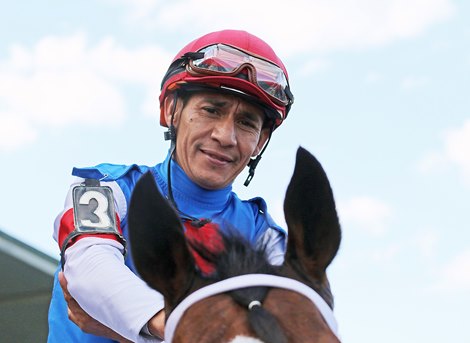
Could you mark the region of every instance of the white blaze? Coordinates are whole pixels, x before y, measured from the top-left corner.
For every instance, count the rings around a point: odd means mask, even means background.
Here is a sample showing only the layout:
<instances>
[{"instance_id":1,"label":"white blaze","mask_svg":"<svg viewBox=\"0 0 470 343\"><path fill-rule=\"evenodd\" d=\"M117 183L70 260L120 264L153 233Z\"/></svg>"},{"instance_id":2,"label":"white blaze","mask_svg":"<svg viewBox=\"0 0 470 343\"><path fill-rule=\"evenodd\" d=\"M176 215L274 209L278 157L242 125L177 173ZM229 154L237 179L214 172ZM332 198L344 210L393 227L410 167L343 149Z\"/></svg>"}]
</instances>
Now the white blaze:
<instances>
[{"instance_id":1,"label":"white blaze","mask_svg":"<svg viewBox=\"0 0 470 343\"><path fill-rule=\"evenodd\" d=\"M228 343L264 343L264 342L256 338L244 336L238 336Z\"/></svg>"}]
</instances>

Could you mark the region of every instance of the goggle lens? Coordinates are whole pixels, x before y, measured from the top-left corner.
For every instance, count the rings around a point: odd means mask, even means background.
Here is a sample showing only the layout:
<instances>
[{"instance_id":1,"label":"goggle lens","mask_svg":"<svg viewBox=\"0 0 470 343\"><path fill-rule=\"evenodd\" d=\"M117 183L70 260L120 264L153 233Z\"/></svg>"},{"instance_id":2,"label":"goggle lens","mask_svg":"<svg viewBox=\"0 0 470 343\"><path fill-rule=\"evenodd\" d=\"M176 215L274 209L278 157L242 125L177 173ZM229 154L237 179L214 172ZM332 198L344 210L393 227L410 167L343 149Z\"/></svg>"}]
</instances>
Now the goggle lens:
<instances>
[{"instance_id":1,"label":"goggle lens","mask_svg":"<svg viewBox=\"0 0 470 343\"><path fill-rule=\"evenodd\" d=\"M282 69L272 63L257 57L248 54L243 51L234 48L223 44L217 44L205 48L199 51L205 55L201 58L195 59L190 61L189 65L195 72L204 74L208 73L214 75L234 74L238 71L242 72L244 65L251 65L256 72L255 80L259 87L270 96L285 105L289 104L290 99L287 95L285 90L288 85L287 79Z\"/></svg>"}]
</instances>

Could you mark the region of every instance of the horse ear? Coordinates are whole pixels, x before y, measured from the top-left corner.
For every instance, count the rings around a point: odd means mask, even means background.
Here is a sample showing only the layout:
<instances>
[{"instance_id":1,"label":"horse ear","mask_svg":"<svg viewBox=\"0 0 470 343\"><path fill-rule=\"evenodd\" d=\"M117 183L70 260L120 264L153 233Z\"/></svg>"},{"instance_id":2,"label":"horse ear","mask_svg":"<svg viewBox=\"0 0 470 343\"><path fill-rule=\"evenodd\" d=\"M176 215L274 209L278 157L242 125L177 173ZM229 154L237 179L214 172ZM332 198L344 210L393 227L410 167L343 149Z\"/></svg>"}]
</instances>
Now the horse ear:
<instances>
[{"instance_id":1,"label":"horse ear","mask_svg":"<svg viewBox=\"0 0 470 343\"><path fill-rule=\"evenodd\" d=\"M306 150L300 147L297 152L296 163L293 176L288 187L284 204L284 211L289 231L288 244L285 260L299 272L305 273L318 281L323 281L326 269L338 251L341 238L341 232L332 191L326 174L319 162Z\"/></svg>"},{"instance_id":2,"label":"horse ear","mask_svg":"<svg viewBox=\"0 0 470 343\"><path fill-rule=\"evenodd\" d=\"M169 306L173 307L176 303L187 290L195 272L194 262L187 245L181 223L178 216L157 188L153 175L148 172L139 179L132 193L128 217L130 245L133 261L140 276L153 288L162 293Z\"/></svg>"}]
</instances>

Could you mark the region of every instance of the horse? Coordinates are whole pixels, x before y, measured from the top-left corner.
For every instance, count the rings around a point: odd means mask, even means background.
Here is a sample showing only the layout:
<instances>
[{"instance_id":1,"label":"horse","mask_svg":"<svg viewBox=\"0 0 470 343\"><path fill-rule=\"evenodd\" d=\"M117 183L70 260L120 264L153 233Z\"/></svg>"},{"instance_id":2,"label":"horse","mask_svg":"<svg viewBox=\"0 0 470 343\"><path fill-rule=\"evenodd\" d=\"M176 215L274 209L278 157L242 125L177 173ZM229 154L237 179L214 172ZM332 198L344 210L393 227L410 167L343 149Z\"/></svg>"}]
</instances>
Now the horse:
<instances>
[{"instance_id":1,"label":"horse","mask_svg":"<svg viewBox=\"0 0 470 343\"><path fill-rule=\"evenodd\" d=\"M341 239L341 231L332 190L324 169L314 156L300 146L297 151L294 172L287 189L284 202L284 213L289 232L284 263L276 267L267 262L265 249L253 247L235 235L223 235L221 239L222 249L205 249L204 244L195 244L186 238L180 218L174 209L160 193L151 174L145 174L138 180L132 195L129 212L130 246L136 270L146 283L164 296L166 317L165 342L183 343L187 342L210 343L220 342L243 343L340 342L336 321L333 314L333 299L326 271L338 251ZM203 274L195 261L195 251L215 266L215 272L209 275Z\"/></svg>"}]
</instances>

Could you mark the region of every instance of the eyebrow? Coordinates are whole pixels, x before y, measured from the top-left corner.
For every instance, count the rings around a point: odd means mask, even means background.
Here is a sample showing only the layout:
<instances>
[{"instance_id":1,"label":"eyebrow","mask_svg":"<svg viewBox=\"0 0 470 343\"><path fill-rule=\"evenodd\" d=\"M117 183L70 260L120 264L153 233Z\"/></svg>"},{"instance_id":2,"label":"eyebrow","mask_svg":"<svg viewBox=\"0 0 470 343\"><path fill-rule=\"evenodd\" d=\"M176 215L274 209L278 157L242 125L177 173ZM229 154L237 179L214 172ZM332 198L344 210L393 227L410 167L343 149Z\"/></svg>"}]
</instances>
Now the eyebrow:
<instances>
[{"instance_id":1,"label":"eyebrow","mask_svg":"<svg viewBox=\"0 0 470 343\"><path fill-rule=\"evenodd\" d=\"M205 98L203 100L208 102L215 106L219 107L223 107L227 105L227 101L221 100L219 100L209 97Z\"/></svg>"},{"instance_id":2,"label":"eyebrow","mask_svg":"<svg viewBox=\"0 0 470 343\"><path fill-rule=\"evenodd\" d=\"M264 122L264 118L263 114L264 114L262 111L261 115L256 114L252 111L248 110L244 110L239 113L244 116L248 119L252 121L257 121L258 118L260 118L262 123ZM229 101L225 100L221 100L211 97L206 97L202 100L209 102L212 105L221 108L225 107L228 103Z\"/></svg>"},{"instance_id":3,"label":"eyebrow","mask_svg":"<svg viewBox=\"0 0 470 343\"><path fill-rule=\"evenodd\" d=\"M224 100L220 100L212 98L206 98L205 101L209 102L213 105L219 107L223 107L227 105L228 101ZM259 117L258 115L253 113L253 111L247 110L240 112L245 115L254 118L252 119ZM246 107L251 107L251 105L247 106L243 106Z\"/></svg>"}]
</instances>

